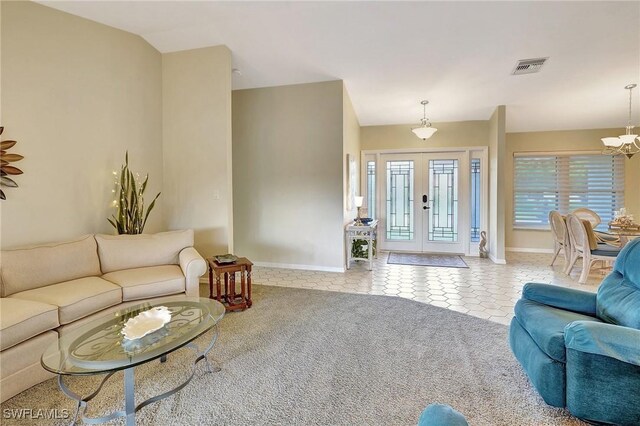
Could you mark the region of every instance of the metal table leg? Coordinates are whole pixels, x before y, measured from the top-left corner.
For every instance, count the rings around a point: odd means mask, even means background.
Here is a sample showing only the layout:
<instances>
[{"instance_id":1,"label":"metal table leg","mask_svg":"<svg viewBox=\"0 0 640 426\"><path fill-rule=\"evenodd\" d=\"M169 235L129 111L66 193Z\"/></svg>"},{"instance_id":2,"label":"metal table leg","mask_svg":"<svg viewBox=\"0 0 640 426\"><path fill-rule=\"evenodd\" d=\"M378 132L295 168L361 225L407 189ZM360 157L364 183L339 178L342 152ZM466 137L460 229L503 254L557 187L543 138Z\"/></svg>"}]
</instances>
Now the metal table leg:
<instances>
[{"instance_id":1,"label":"metal table leg","mask_svg":"<svg viewBox=\"0 0 640 426\"><path fill-rule=\"evenodd\" d=\"M128 368L124 370L124 386L125 410L118 410L104 416L94 418L90 418L85 416L88 404L100 391L108 379L113 376L115 372L108 373L101 382L95 391L89 395L85 397L80 396L68 388L63 382L62 375L58 375L58 384L63 393L77 402L77 409L72 424L73 425L77 424L78 417L81 417L84 424L99 424L107 422L120 417L126 417L126 426L135 426L135 414L144 407L154 402L159 401L174 394L187 386L194 377L198 363L203 360L205 361L206 370L208 373L221 371L220 367L217 366L212 369L207 356L217 340L218 336L218 328L217 323L213 328L213 335L209 344L201 352L198 346L193 341L184 346L193 349L196 353L196 358L193 363L191 373L186 381L172 389L156 396L150 398L135 406L135 388L134 371L135 367Z\"/></svg>"}]
</instances>

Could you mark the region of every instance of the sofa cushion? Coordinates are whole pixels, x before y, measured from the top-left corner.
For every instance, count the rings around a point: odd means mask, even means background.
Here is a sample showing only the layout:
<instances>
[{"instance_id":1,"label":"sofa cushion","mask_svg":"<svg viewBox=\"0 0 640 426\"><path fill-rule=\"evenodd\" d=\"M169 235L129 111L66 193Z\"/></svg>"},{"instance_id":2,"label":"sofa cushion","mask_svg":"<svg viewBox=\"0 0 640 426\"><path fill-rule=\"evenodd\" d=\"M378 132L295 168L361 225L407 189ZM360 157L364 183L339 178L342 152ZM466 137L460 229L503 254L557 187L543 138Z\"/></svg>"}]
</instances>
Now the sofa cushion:
<instances>
[{"instance_id":1,"label":"sofa cushion","mask_svg":"<svg viewBox=\"0 0 640 426\"><path fill-rule=\"evenodd\" d=\"M1 251L2 265L0 272L2 282L2 298L23 291L90 276L97 276L101 274L96 242L92 234L72 241Z\"/></svg>"},{"instance_id":2,"label":"sofa cushion","mask_svg":"<svg viewBox=\"0 0 640 426\"><path fill-rule=\"evenodd\" d=\"M122 302L122 291L120 287L108 281L98 277L88 277L51 285L36 289L25 291L11 295L10 298L35 301L58 306L59 324L66 324Z\"/></svg>"},{"instance_id":3,"label":"sofa cushion","mask_svg":"<svg viewBox=\"0 0 640 426\"><path fill-rule=\"evenodd\" d=\"M609 323L633 328L640 329L640 291L627 277L623 277L619 272L613 271L603 280L598 289L597 296L597 316L602 320Z\"/></svg>"},{"instance_id":4,"label":"sofa cushion","mask_svg":"<svg viewBox=\"0 0 640 426\"><path fill-rule=\"evenodd\" d=\"M120 270L172 264L176 266L179 262L179 254L182 249L193 246L194 237L193 230L184 230L180 231L173 231L154 234L126 235L96 235L95 238L97 242L102 272L107 273Z\"/></svg>"},{"instance_id":5,"label":"sofa cushion","mask_svg":"<svg viewBox=\"0 0 640 426\"><path fill-rule=\"evenodd\" d=\"M640 268L638 268L638 264L640 264L640 238L638 238L626 244L618 256L614 265L614 270L626 277L630 283L640 290Z\"/></svg>"},{"instance_id":6,"label":"sofa cushion","mask_svg":"<svg viewBox=\"0 0 640 426\"><path fill-rule=\"evenodd\" d=\"M598 242L592 225L590 221L585 219L581 219L582 222L586 232L586 235L589 246L591 250L596 250L598 247Z\"/></svg>"},{"instance_id":7,"label":"sofa cushion","mask_svg":"<svg viewBox=\"0 0 640 426\"><path fill-rule=\"evenodd\" d=\"M539 348L551 358L560 362L566 362L566 356L564 336L564 330L566 326L574 321L580 320L600 322L597 318L544 305L539 303L524 299L520 299L516 304L514 309L515 313L515 317L522 327L528 333Z\"/></svg>"},{"instance_id":8,"label":"sofa cushion","mask_svg":"<svg viewBox=\"0 0 640 426\"><path fill-rule=\"evenodd\" d=\"M620 251L620 247L614 247L604 243L599 243L601 244L596 244L596 249L591 249L591 254L601 256L609 256L614 258L619 255Z\"/></svg>"},{"instance_id":9,"label":"sofa cushion","mask_svg":"<svg viewBox=\"0 0 640 426\"><path fill-rule=\"evenodd\" d=\"M636 239L625 246L618 256L612 272L603 280L598 289L596 300L598 318L606 322L633 328L640 329L640 267L640 239Z\"/></svg>"},{"instance_id":10,"label":"sofa cushion","mask_svg":"<svg viewBox=\"0 0 640 426\"><path fill-rule=\"evenodd\" d=\"M185 292L185 278L180 267L175 265L164 265L160 266L130 269L112 272L104 275L103 278L122 287L123 301L129 301Z\"/></svg>"},{"instance_id":11,"label":"sofa cushion","mask_svg":"<svg viewBox=\"0 0 640 426\"><path fill-rule=\"evenodd\" d=\"M58 315L58 307L53 305L33 301L10 298L0 298L0 351L7 349L29 339L46 331L54 329L59 326Z\"/></svg>"}]
</instances>

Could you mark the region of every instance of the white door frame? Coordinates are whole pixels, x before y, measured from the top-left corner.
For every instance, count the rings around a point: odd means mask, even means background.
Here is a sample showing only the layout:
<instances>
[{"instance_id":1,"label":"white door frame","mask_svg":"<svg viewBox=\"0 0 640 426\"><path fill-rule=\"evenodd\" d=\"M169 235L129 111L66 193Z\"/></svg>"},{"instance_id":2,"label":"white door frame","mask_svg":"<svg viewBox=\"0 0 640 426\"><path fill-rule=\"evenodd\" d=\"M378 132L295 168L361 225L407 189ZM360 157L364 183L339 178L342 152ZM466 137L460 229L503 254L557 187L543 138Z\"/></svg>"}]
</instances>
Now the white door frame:
<instances>
[{"instance_id":1,"label":"white door frame","mask_svg":"<svg viewBox=\"0 0 640 426\"><path fill-rule=\"evenodd\" d=\"M479 158L481 162L481 169L480 173L481 199L480 205L481 213L481 219L480 224L481 230L488 232L489 222L489 193L488 189L489 175L488 146L467 146L465 147L439 148L429 148L417 149L413 148L399 149L361 150L361 193L367 201L367 174L366 162L375 160L376 168L376 212L382 213L385 201L384 187L386 183L386 171L381 160L381 154L414 154L431 153L466 152L466 168L470 168L471 158ZM461 233L466 242L464 252L468 256L478 256L478 243L470 241L470 235L466 231ZM385 225L382 220L379 229L379 234L382 250L386 249L384 242ZM469 198L471 173L467 173L469 181L465 188L466 193L465 197ZM469 202L469 209L463 213L468 216L467 224L471 221L470 211L472 207Z\"/></svg>"}]
</instances>

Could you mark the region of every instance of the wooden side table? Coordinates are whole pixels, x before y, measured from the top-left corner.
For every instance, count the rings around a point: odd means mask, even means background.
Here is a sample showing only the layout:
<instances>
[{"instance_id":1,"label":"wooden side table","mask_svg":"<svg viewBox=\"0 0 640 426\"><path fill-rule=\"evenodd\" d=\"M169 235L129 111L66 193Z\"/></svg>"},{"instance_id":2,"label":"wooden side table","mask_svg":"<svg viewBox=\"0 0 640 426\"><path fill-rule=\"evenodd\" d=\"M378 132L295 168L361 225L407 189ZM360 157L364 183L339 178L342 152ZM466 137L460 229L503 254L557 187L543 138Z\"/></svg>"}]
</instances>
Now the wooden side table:
<instances>
[{"instance_id":1,"label":"wooden side table","mask_svg":"<svg viewBox=\"0 0 640 426\"><path fill-rule=\"evenodd\" d=\"M252 263L246 258L238 258L236 262L231 263L219 264L213 257L207 259L209 267L209 285L210 293L209 298L214 298L213 289L213 279L215 274L216 293L215 299L224 304L227 311L238 310L243 310L251 307L252 303L251 296L251 277ZM236 272L240 273L241 280L240 293L236 293L236 282L235 278ZM221 277L224 276L224 294L221 290Z\"/></svg>"}]
</instances>

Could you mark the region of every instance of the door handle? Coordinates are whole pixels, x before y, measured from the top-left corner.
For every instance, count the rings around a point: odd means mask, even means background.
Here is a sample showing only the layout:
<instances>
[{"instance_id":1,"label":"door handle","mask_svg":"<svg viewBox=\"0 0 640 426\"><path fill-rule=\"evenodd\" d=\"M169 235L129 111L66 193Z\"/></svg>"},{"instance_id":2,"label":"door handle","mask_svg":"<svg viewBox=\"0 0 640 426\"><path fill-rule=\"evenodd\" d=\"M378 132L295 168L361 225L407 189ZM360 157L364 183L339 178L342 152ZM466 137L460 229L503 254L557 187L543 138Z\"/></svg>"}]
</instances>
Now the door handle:
<instances>
[{"instance_id":1,"label":"door handle","mask_svg":"<svg viewBox=\"0 0 640 426\"><path fill-rule=\"evenodd\" d=\"M423 206L423 210L426 210L430 208L431 207L425 206Z\"/></svg>"}]
</instances>

